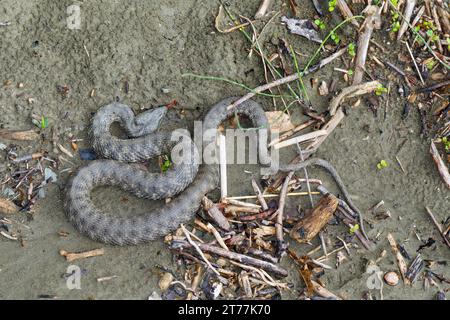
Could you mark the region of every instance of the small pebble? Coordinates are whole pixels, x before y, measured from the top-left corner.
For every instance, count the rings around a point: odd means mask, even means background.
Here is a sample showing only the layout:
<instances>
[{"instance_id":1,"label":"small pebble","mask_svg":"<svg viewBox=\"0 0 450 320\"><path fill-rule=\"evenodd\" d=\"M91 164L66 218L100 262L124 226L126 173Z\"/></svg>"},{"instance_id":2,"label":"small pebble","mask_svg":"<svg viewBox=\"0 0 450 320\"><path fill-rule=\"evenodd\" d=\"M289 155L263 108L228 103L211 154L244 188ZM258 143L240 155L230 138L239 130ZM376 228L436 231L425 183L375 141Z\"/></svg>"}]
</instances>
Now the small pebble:
<instances>
[{"instance_id":1,"label":"small pebble","mask_svg":"<svg viewBox=\"0 0 450 320\"><path fill-rule=\"evenodd\" d=\"M167 94L171 92L171 90L167 88L163 88L161 89L162 93Z\"/></svg>"},{"instance_id":2,"label":"small pebble","mask_svg":"<svg viewBox=\"0 0 450 320\"><path fill-rule=\"evenodd\" d=\"M391 286L395 286L397 285L399 281L399 277L397 273L395 272L388 272L384 275L384 279L387 284Z\"/></svg>"}]
</instances>

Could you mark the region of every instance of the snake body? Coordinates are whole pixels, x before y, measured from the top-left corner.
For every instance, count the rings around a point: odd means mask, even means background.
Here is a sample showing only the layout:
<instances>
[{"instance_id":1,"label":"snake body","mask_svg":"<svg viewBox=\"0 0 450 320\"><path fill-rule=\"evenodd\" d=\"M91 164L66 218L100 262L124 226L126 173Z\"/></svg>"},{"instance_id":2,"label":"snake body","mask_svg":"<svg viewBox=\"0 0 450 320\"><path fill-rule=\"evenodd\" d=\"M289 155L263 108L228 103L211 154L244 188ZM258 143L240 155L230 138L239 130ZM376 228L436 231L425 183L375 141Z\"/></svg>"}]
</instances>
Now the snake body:
<instances>
[{"instance_id":1,"label":"snake body","mask_svg":"<svg viewBox=\"0 0 450 320\"><path fill-rule=\"evenodd\" d=\"M113 103L99 109L92 120L91 137L95 151L105 159L93 161L79 170L69 181L66 187L64 205L69 221L83 234L96 241L117 245L135 245L156 239L176 229L180 224L190 221L200 205L203 196L218 186L219 176L217 164L200 164L198 148L190 138L185 137L190 151L190 161L175 165L165 173L151 173L136 167L132 162L141 162L160 155L169 153L175 144L169 133L157 131L159 121L167 110L162 108L152 112L145 112L136 116L128 106L118 103ZM90 196L93 189L100 186L117 186L137 196L154 200L174 197L169 203L156 210L129 217L118 217L107 213L96 207ZM236 98L232 97L220 101L209 110L203 121L203 146L215 143L215 135L205 135L210 130L217 130L220 124L235 113L247 116L255 127L268 128L268 121L262 107L256 102L249 100L231 110L227 108ZM299 164L280 167L280 171L296 171L311 165L316 165L326 169L337 183L349 205L358 212L351 200L341 179L334 168L325 160L313 158ZM128 134L129 139L119 139L109 132L112 122L119 122ZM265 144L259 144L260 161L266 164L270 162Z\"/></svg>"}]
</instances>

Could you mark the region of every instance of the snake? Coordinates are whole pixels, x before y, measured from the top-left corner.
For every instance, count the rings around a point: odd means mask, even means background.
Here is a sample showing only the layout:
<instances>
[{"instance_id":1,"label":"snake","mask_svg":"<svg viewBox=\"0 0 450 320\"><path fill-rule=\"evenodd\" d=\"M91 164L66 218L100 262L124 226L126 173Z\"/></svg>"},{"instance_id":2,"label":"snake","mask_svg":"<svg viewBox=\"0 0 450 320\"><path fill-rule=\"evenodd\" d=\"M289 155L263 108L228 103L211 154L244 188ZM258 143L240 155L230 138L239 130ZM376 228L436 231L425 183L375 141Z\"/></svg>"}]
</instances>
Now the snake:
<instances>
[{"instance_id":1,"label":"snake","mask_svg":"<svg viewBox=\"0 0 450 320\"><path fill-rule=\"evenodd\" d=\"M114 102L100 108L93 117L90 132L93 149L100 159L94 160L83 166L69 179L64 192L64 208L69 221L79 232L95 241L113 245L136 245L155 240L177 229L181 224L189 222L194 216L200 206L202 198L217 187L220 179L218 163L202 164L198 147L187 134L182 136L185 153L182 163L175 163L165 172L150 172L136 164L169 153L179 143L170 132L166 132L159 128L162 119L168 111L168 107L161 107L135 115L132 109L126 105L118 102ZM220 125L230 117L238 115L246 116L254 128L269 128L269 122L261 105L252 100L247 100L233 108L229 108L237 98L229 97L213 105L204 117L202 147L214 144L217 137L209 132L217 132ZM154 200L172 198L169 202L157 209L126 217L114 215L99 208L91 197L92 192L96 187L115 186L136 196ZM321 167L329 173L341 190L346 201L355 212L360 212L352 202L343 181L330 163L320 158L310 158L301 163L279 166L278 171L297 171L312 165ZM267 144L258 143L259 158L261 163L268 164L270 160L267 150ZM127 138L119 138L110 132L112 123L118 123L126 132ZM213 150L213 156L218 158L218 150Z\"/></svg>"}]
</instances>

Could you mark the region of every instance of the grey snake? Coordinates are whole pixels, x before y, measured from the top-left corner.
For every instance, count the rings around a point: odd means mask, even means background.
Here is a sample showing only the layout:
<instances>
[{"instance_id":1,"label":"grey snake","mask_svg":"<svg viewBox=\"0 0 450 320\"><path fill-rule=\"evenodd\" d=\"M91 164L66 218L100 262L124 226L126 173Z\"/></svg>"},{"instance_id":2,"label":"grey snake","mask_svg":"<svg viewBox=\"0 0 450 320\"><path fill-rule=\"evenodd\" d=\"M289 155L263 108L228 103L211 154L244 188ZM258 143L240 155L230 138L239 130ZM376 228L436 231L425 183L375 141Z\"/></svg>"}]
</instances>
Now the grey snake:
<instances>
[{"instance_id":1,"label":"grey snake","mask_svg":"<svg viewBox=\"0 0 450 320\"><path fill-rule=\"evenodd\" d=\"M136 116L128 106L115 102L99 109L93 118L90 134L94 150L105 159L91 161L70 178L65 190L64 205L68 219L78 231L96 241L117 245L135 245L156 239L178 228L181 223L185 223L192 219L199 207L203 196L217 187L219 180L218 165L200 164L198 150L194 142L188 137L184 137L191 152L190 157L191 161L175 165L165 173L152 173L137 167L132 162L142 162L170 152L176 142L171 140L171 134L158 130L159 122L168 110L164 107L146 112ZM171 201L158 209L129 217L119 217L106 213L96 206L91 198L92 190L100 186L117 186L137 196L154 200L174 197ZM231 111L226 108L237 99L232 97L220 101L209 110L203 121L203 134L208 130L216 130L222 122L236 113L247 116L255 128L268 128L268 121L262 107L254 101L248 100ZM312 165L323 167L333 178L341 190L346 201L355 212L360 212L352 202L342 180L332 165L323 159L312 158L300 163L281 167L279 171L296 171ZM120 139L110 134L110 126L117 121L127 132L129 139ZM262 149L267 145L259 143L260 162L270 164L267 151ZM204 134L203 145L210 144L215 137L205 138Z\"/></svg>"}]
</instances>

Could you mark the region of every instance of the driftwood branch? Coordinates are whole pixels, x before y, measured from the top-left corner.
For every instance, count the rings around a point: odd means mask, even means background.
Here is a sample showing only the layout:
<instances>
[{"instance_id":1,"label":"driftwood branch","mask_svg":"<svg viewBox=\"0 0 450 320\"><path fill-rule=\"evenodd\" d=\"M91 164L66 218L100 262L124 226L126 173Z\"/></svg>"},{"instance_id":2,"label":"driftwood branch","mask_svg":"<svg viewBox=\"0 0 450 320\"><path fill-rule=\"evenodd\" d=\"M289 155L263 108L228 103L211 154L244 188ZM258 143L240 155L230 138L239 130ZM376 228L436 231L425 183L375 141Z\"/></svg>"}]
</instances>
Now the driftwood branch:
<instances>
[{"instance_id":1,"label":"driftwood branch","mask_svg":"<svg viewBox=\"0 0 450 320\"><path fill-rule=\"evenodd\" d=\"M277 256L282 257L286 252L286 248L283 236L283 220L286 197L288 192L289 183L294 173L292 170L286 177L281 190L280 194L279 205L277 213L276 228L276 236L278 244L277 247Z\"/></svg>"},{"instance_id":2,"label":"driftwood branch","mask_svg":"<svg viewBox=\"0 0 450 320\"><path fill-rule=\"evenodd\" d=\"M354 85L345 88L334 98L331 100L329 110L331 115L335 115L336 111L342 102L346 99L351 98L369 93L374 92L380 85L380 81L373 81Z\"/></svg>"},{"instance_id":3,"label":"driftwood branch","mask_svg":"<svg viewBox=\"0 0 450 320\"><path fill-rule=\"evenodd\" d=\"M345 19L349 19L353 17L354 16L350 8L345 0L337 0L337 6L339 10L344 17ZM350 22L358 28L360 27L359 23L354 19L351 19Z\"/></svg>"},{"instance_id":4,"label":"driftwood branch","mask_svg":"<svg viewBox=\"0 0 450 320\"><path fill-rule=\"evenodd\" d=\"M444 182L446 186L450 189L450 175L448 167L446 165L442 159L438 151L434 142L432 140L431 144L429 153L430 152L431 156L437 167L438 171Z\"/></svg>"},{"instance_id":5,"label":"driftwood branch","mask_svg":"<svg viewBox=\"0 0 450 320\"><path fill-rule=\"evenodd\" d=\"M259 19L265 16L267 12L273 1L274 0L262 0L260 6L255 15L255 19Z\"/></svg>"},{"instance_id":6,"label":"driftwood branch","mask_svg":"<svg viewBox=\"0 0 450 320\"><path fill-rule=\"evenodd\" d=\"M9 140L13 140L30 141L35 140L39 138L39 134L32 130L16 130L0 129L0 138L1 138Z\"/></svg>"},{"instance_id":7,"label":"driftwood branch","mask_svg":"<svg viewBox=\"0 0 450 320\"><path fill-rule=\"evenodd\" d=\"M406 277L407 268L406 263L403 257L399 251L398 246L395 240L391 234L389 233L387 236L388 241L391 247L392 252L393 252L396 257L399 268L402 278L405 284L409 285L410 283L409 279L407 278Z\"/></svg>"},{"instance_id":8,"label":"driftwood branch","mask_svg":"<svg viewBox=\"0 0 450 320\"><path fill-rule=\"evenodd\" d=\"M279 276L284 277L288 274L286 270L272 263L251 257L241 254L230 251L225 250L221 248L207 244L197 243L197 245L201 251L212 254L222 257L247 265L262 269L266 271L271 272ZM185 241L176 241L176 247L183 249L188 249L193 247L189 242Z\"/></svg>"},{"instance_id":9,"label":"driftwood branch","mask_svg":"<svg viewBox=\"0 0 450 320\"><path fill-rule=\"evenodd\" d=\"M406 31L408 27L414 8L416 4L416 0L407 0L405 8L403 15L403 20L397 35L397 41L399 41Z\"/></svg>"},{"instance_id":10,"label":"driftwood branch","mask_svg":"<svg viewBox=\"0 0 450 320\"><path fill-rule=\"evenodd\" d=\"M259 202L261 206L263 211L265 211L269 209L269 208L257 183L253 178L252 181L252 186L257 196Z\"/></svg>"},{"instance_id":11,"label":"driftwood branch","mask_svg":"<svg viewBox=\"0 0 450 320\"><path fill-rule=\"evenodd\" d=\"M362 31L359 36L358 41L358 45L357 53L355 61L355 70L353 78L353 86L362 82L365 70L365 66L367 55L368 50L373 31L381 28L381 19L379 9L377 6L369 5L365 10L367 16L363 24Z\"/></svg>"},{"instance_id":12,"label":"driftwood branch","mask_svg":"<svg viewBox=\"0 0 450 320\"><path fill-rule=\"evenodd\" d=\"M311 213L299 221L292 229L290 233L291 237L297 240L302 243L308 242L314 238L325 226L331 218L336 210L338 206L339 202L335 196L331 194L327 194L316 204Z\"/></svg>"},{"instance_id":13,"label":"driftwood branch","mask_svg":"<svg viewBox=\"0 0 450 320\"><path fill-rule=\"evenodd\" d=\"M59 253L60 255L65 257L68 262L70 262L81 259L92 257L100 256L104 254L104 250L105 249L101 248L100 249L96 249L84 252L78 253L71 253L64 250L60 250Z\"/></svg>"}]
</instances>

